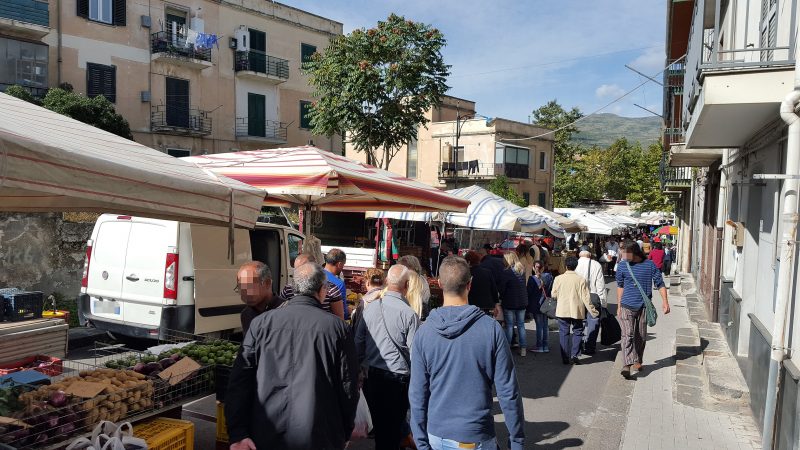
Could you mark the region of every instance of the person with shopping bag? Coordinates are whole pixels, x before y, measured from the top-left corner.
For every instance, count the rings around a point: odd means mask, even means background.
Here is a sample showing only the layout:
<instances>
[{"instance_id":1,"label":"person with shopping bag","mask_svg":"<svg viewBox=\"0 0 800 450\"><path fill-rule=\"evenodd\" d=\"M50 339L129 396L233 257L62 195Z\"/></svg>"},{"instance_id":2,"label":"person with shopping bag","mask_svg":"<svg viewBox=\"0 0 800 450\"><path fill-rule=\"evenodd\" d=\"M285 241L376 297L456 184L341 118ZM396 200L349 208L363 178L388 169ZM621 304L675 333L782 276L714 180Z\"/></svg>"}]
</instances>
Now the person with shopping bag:
<instances>
[{"instance_id":1,"label":"person with shopping bag","mask_svg":"<svg viewBox=\"0 0 800 450\"><path fill-rule=\"evenodd\" d=\"M667 292L661 272L652 261L648 259L636 242L632 241L626 241L623 246L623 254L624 258L620 263L620 267L616 274L617 290L619 302L618 319L622 331L621 344L624 360L621 374L624 378L630 379L632 369L641 373L647 336L647 327L655 325L656 312L652 302L652 290L654 285L662 297L662 309L664 314L669 314L670 308Z\"/></svg>"},{"instance_id":2,"label":"person with shopping bag","mask_svg":"<svg viewBox=\"0 0 800 450\"><path fill-rule=\"evenodd\" d=\"M579 357L582 351L584 327L584 319L589 315L595 318L599 317L600 313L591 303L589 289L584 278L575 272L579 262L574 256L570 256L565 259L566 272L555 278L551 296L556 300L556 315L559 325L561 355L563 364L581 365Z\"/></svg>"},{"instance_id":3,"label":"person with shopping bag","mask_svg":"<svg viewBox=\"0 0 800 450\"><path fill-rule=\"evenodd\" d=\"M585 278L590 292L590 299L595 308L602 313L603 309L607 308L607 291L602 266L599 262L592 260L592 253L588 247L585 246L580 249L579 256L578 265L575 272ZM597 339L600 332L601 317L595 317L591 315L587 315L585 319L585 332L583 353L590 356L596 352Z\"/></svg>"}]
</instances>

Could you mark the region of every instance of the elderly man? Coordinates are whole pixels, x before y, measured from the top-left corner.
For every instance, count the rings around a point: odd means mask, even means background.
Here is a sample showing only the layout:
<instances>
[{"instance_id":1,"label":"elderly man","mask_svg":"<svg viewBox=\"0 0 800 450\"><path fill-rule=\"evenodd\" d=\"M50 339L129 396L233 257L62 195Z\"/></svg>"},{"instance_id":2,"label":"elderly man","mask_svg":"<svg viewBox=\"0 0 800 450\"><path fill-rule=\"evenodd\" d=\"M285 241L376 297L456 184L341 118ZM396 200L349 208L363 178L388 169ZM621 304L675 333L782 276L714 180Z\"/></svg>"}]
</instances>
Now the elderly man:
<instances>
[{"instance_id":1,"label":"elderly man","mask_svg":"<svg viewBox=\"0 0 800 450\"><path fill-rule=\"evenodd\" d=\"M607 308L607 291L604 278L602 265L597 261L592 260L592 253L588 246L584 246L580 248L578 265L575 271L586 280L590 293L590 298L596 297L599 301L599 305L594 303L595 307ZM590 355L596 352L597 339L600 329L600 318L587 315L585 319L585 326L586 332L584 343L583 353Z\"/></svg>"},{"instance_id":2,"label":"elderly man","mask_svg":"<svg viewBox=\"0 0 800 450\"><path fill-rule=\"evenodd\" d=\"M257 261L252 261L242 265L237 274L237 281L236 290L240 295L242 302L246 305L241 314L241 322L243 331L243 335L246 335L253 319L267 310L272 310L278 307L284 300L274 294L272 287L272 276L270 268L264 263Z\"/></svg>"},{"instance_id":3,"label":"elderly man","mask_svg":"<svg viewBox=\"0 0 800 450\"><path fill-rule=\"evenodd\" d=\"M411 347L415 332L419 326L419 319L405 298L411 276L418 276L413 271L402 265L398 264L389 269L387 276L388 289L383 298L371 303L364 309L363 320L359 321L356 331L356 345L359 361L368 368L368 375L364 387L364 393L372 416L375 436L375 448L379 450L388 449L397 450L401 441L406 434L405 421L408 410L408 386L411 367L410 359Z\"/></svg>"},{"instance_id":4,"label":"elderly man","mask_svg":"<svg viewBox=\"0 0 800 450\"><path fill-rule=\"evenodd\" d=\"M334 314L345 320L349 319L349 312L347 306L347 300L346 287L344 281L339 277L342 271L346 262L346 254L341 250L337 248L332 248L325 256L325 270L331 290L335 289L339 294L339 301L336 296L336 292L329 292L328 298L330 311Z\"/></svg>"},{"instance_id":5,"label":"elderly man","mask_svg":"<svg viewBox=\"0 0 800 450\"><path fill-rule=\"evenodd\" d=\"M307 263L317 264L315 257L310 253L301 253L296 256L293 266L294 269L296 269L303 265ZM291 284L287 284L281 292L281 297L284 299L290 299L295 296L293 287Z\"/></svg>"},{"instance_id":6,"label":"elderly man","mask_svg":"<svg viewBox=\"0 0 800 450\"><path fill-rule=\"evenodd\" d=\"M439 276L439 284L443 292L443 306L433 310L416 335L412 355L412 370L409 397L411 405L411 424L414 438L419 450L464 449L496 449L495 421L493 414L493 385L509 431L511 450L522 450L524 446L524 412L512 356L504 332L498 323L475 306L468 304L471 276L469 265L461 257L451 256L442 261Z\"/></svg>"},{"instance_id":7,"label":"elderly man","mask_svg":"<svg viewBox=\"0 0 800 450\"><path fill-rule=\"evenodd\" d=\"M225 410L227 426L232 450L281 449L344 449L353 429L358 400L358 363L353 340L345 322L324 311L321 306L327 291L326 275L320 266L308 263L296 268L294 276L294 290L296 295L271 313L258 316L253 322L235 362L230 378Z\"/></svg>"},{"instance_id":8,"label":"elderly man","mask_svg":"<svg viewBox=\"0 0 800 450\"><path fill-rule=\"evenodd\" d=\"M583 340L584 326L583 321L587 315L587 310L594 317L599 317L599 311L591 304L589 289L585 280L575 272L578 264L577 258L571 256L566 258L565 264L567 271L555 278L552 290L552 297L557 300L556 315L559 326L562 362L566 364L580 365L581 346Z\"/></svg>"}]
</instances>

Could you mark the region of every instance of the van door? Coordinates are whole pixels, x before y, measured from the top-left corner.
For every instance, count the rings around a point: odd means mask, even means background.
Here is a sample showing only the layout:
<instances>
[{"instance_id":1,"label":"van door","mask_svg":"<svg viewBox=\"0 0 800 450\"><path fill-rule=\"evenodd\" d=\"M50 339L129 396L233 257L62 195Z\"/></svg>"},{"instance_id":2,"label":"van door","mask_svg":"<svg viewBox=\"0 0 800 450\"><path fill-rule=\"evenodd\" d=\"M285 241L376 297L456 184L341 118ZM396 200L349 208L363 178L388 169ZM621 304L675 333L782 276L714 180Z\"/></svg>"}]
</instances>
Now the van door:
<instances>
[{"instance_id":1,"label":"van door","mask_svg":"<svg viewBox=\"0 0 800 450\"><path fill-rule=\"evenodd\" d=\"M194 266L195 333L200 334L241 328L240 314L244 306L238 293L234 291L238 269L241 265L252 260L248 230L235 229L234 264L230 263L228 256L228 228L191 224L192 259Z\"/></svg>"},{"instance_id":2,"label":"van door","mask_svg":"<svg viewBox=\"0 0 800 450\"><path fill-rule=\"evenodd\" d=\"M280 293L282 286L286 282L283 278L284 270L283 262L285 253L282 247L283 242L281 238L280 229L268 228L257 228L250 231L250 240L253 260L262 262L270 267L273 280L273 292L276 294Z\"/></svg>"},{"instance_id":3,"label":"van door","mask_svg":"<svg viewBox=\"0 0 800 450\"><path fill-rule=\"evenodd\" d=\"M93 242L91 263L89 268L87 288L86 293L91 297L90 314L102 318L122 321L123 303L116 301L122 297L122 282L124 275L125 257L131 225L130 220L123 219L121 220L112 219L103 221L99 221Z\"/></svg>"},{"instance_id":4,"label":"van door","mask_svg":"<svg viewBox=\"0 0 800 450\"><path fill-rule=\"evenodd\" d=\"M293 283L294 273L294 264L295 260L302 250L304 237L302 235L290 232L287 232L287 253L289 257L287 271L287 283Z\"/></svg>"},{"instance_id":5,"label":"van door","mask_svg":"<svg viewBox=\"0 0 800 450\"><path fill-rule=\"evenodd\" d=\"M167 252L177 252L177 222L133 217L129 236L124 275L122 281L122 296L126 302L123 320L131 323L158 326L161 322L161 308L164 303L164 275Z\"/></svg>"}]
</instances>

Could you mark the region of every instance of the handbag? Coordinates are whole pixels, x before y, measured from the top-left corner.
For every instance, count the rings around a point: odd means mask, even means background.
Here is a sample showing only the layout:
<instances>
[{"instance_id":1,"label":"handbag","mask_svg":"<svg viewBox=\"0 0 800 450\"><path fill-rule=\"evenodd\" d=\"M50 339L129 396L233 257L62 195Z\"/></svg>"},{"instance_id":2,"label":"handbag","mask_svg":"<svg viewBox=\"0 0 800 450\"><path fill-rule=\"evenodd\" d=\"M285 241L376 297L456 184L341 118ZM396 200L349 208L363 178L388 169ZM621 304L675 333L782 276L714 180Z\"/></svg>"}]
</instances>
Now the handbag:
<instances>
[{"instance_id":1,"label":"handbag","mask_svg":"<svg viewBox=\"0 0 800 450\"><path fill-rule=\"evenodd\" d=\"M556 313L557 305L557 301L551 297L547 297L544 301L540 307L540 313L545 314L548 318L553 319L557 319Z\"/></svg>"},{"instance_id":2,"label":"handbag","mask_svg":"<svg viewBox=\"0 0 800 450\"><path fill-rule=\"evenodd\" d=\"M646 311L646 317L647 325L652 327L656 325L658 315L650 297L648 297L640 284L634 275L630 266L627 261L623 261L626 267L638 289L643 299L645 305Z\"/></svg>"}]
</instances>

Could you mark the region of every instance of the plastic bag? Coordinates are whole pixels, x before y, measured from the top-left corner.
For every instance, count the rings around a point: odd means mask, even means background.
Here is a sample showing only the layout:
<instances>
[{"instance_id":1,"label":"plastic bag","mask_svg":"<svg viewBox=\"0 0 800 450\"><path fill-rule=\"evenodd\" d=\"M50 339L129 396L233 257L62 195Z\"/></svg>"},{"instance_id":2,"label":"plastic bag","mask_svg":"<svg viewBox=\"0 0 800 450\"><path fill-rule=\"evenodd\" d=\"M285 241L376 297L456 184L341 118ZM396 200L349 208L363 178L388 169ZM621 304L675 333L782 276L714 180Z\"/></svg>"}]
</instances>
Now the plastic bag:
<instances>
[{"instance_id":1,"label":"plastic bag","mask_svg":"<svg viewBox=\"0 0 800 450\"><path fill-rule=\"evenodd\" d=\"M125 422L118 425L108 421L101 421L94 429L92 433L91 438L81 437L72 442L67 448L67 450L147 450L148 446L145 440L133 437L133 427L129 422Z\"/></svg>"},{"instance_id":2,"label":"plastic bag","mask_svg":"<svg viewBox=\"0 0 800 450\"><path fill-rule=\"evenodd\" d=\"M368 433L372 430L372 420L368 405L362 391L359 391L360 396L357 408L357 411L355 419L355 427L351 436L351 440L367 438Z\"/></svg>"}]
</instances>

